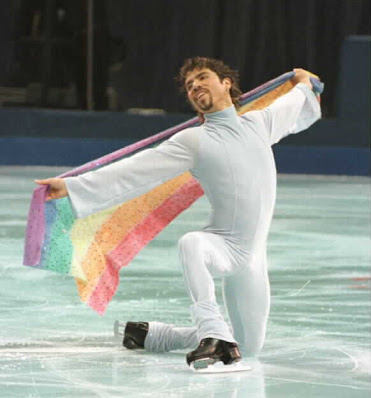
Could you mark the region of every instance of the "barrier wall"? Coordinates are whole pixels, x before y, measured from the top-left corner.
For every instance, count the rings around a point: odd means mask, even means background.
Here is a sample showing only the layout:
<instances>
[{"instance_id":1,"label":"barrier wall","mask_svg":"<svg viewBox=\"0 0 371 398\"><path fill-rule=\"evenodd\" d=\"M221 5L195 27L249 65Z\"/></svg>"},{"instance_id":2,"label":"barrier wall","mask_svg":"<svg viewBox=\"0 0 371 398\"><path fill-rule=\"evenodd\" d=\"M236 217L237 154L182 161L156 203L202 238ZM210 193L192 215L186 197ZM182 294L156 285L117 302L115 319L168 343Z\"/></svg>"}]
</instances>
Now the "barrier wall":
<instances>
[{"instance_id":1,"label":"barrier wall","mask_svg":"<svg viewBox=\"0 0 371 398\"><path fill-rule=\"evenodd\" d=\"M34 109L0 109L0 165L41 165L76 166L189 119L193 115L187 114L138 115L124 112L90 112ZM284 173L370 175L370 154L369 150L370 130L370 36L353 36L344 41L339 75L338 102L338 110L336 119L323 119L306 131L286 138L278 145L274 147L278 171Z\"/></svg>"}]
</instances>

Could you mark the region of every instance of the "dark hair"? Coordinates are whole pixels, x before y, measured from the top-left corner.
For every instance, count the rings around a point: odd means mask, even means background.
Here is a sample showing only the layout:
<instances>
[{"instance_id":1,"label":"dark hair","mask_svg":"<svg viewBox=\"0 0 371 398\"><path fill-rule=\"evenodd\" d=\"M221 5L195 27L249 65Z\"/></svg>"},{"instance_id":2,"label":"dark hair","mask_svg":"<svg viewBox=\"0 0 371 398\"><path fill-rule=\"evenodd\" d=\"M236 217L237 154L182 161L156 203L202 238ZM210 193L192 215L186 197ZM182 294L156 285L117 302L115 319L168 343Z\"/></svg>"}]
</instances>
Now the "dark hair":
<instances>
[{"instance_id":1,"label":"dark hair","mask_svg":"<svg viewBox=\"0 0 371 398\"><path fill-rule=\"evenodd\" d=\"M193 57L185 60L183 66L180 68L179 73L176 79L180 86L181 91L184 92L185 90L185 83L187 75L191 72L196 69L200 69L207 68L211 70L216 73L221 81L228 77L231 80L232 84L230 91L230 95L233 103L238 109L239 103L239 99L242 93L239 87L239 75L238 71L232 69L227 65L223 63L223 61L211 58L203 57Z\"/></svg>"}]
</instances>

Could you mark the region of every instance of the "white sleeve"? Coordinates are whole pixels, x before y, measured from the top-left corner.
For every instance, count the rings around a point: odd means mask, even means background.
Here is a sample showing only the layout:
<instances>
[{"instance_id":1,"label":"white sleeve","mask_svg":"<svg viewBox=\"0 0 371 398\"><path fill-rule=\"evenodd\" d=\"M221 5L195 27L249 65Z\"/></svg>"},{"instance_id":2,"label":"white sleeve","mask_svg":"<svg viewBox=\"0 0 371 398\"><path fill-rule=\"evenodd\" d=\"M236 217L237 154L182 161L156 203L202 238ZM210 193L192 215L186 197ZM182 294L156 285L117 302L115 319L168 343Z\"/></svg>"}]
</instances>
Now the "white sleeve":
<instances>
[{"instance_id":1,"label":"white sleeve","mask_svg":"<svg viewBox=\"0 0 371 398\"><path fill-rule=\"evenodd\" d=\"M276 143L289 134L297 133L306 129L319 119L321 118L321 109L318 101L315 95L309 87L303 83L299 83L289 92L279 98L266 108L260 111L253 111L246 114L247 119L250 116L260 122L261 133L265 134L271 146Z\"/></svg>"},{"instance_id":2,"label":"white sleeve","mask_svg":"<svg viewBox=\"0 0 371 398\"><path fill-rule=\"evenodd\" d=\"M197 128L193 128L182 131L157 147L144 150L132 156L90 172L74 177L70 177L65 179L69 196L74 212L78 218L82 218L102 210L124 202L146 193L160 184L173 178L194 167L198 154L198 139Z\"/></svg>"}]
</instances>

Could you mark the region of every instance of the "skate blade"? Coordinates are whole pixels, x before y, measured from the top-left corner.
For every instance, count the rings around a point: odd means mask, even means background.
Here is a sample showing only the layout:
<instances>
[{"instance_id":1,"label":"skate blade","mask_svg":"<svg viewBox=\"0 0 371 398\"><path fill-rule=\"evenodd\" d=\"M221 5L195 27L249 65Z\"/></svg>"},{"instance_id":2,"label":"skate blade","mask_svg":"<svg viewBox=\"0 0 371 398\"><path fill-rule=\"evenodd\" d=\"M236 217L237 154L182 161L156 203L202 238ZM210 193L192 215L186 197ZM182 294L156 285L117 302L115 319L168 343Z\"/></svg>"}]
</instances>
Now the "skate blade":
<instances>
[{"instance_id":1,"label":"skate blade","mask_svg":"<svg viewBox=\"0 0 371 398\"><path fill-rule=\"evenodd\" d=\"M122 338L124 336L124 332L126 325L126 323L122 323L117 320L116 320L114 324L114 337L117 338Z\"/></svg>"},{"instance_id":2,"label":"skate blade","mask_svg":"<svg viewBox=\"0 0 371 398\"><path fill-rule=\"evenodd\" d=\"M194 373L222 373L237 372L250 371L253 369L247 365L240 362L237 362L229 365L225 365L221 362L214 363L210 363L210 359L208 358L202 360L196 361L190 365L190 367Z\"/></svg>"},{"instance_id":3,"label":"skate blade","mask_svg":"<svg viewBox=\"0 0 371 398\"><path fill-rule=\"evenodd\" d=\"M211 358L204 358L202 359L196 360L189 365L193 368L193 370L199 371L205 369L206 369L210 366L212 366L215 362L215 360Z\"/></svg>"}]
</instances>

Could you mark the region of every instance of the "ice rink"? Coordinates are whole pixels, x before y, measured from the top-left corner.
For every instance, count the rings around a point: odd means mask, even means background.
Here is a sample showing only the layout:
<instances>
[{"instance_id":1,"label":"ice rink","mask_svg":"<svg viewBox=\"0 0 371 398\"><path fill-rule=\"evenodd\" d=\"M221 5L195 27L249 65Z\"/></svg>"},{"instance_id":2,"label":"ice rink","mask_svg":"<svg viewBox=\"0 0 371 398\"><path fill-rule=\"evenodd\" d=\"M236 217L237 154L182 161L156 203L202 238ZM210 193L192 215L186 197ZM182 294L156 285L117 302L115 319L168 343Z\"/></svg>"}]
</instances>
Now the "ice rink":
<instances>
[{"instance_id":1,"label":"ice rink","mask_svg":"<svg viewBox=\"0 0 371 398\"><path fill-rule=\"evenodd\" d=\"M125 350L113 335L114 320L154 320L187 326L191 322L188 310L190 301L185 292L177 251L177 241L184 233L201 227L207 222L208 206L204 197L170 225L126 268L121 271L121 282L118 292L102 318L79 300L73 279L48 272L22 266L24 230L34 179L57 175L65 170L60 168L22 167L0 167L0 293L1 297L0 336L0 397L44 397L87 397L253 398L326 398L369 398L371 393L370 264L370 179L361 177L339 177L280 175L278 179L278 198L269 241L269 256L272 303L265 348L258 359L245 358L245 362L254 368L249 372L211 375L193 374L185 363L185 352L158 354ZM217 281L218 297L221 305L220 281Z\"/></svg>"}]
</instances>

